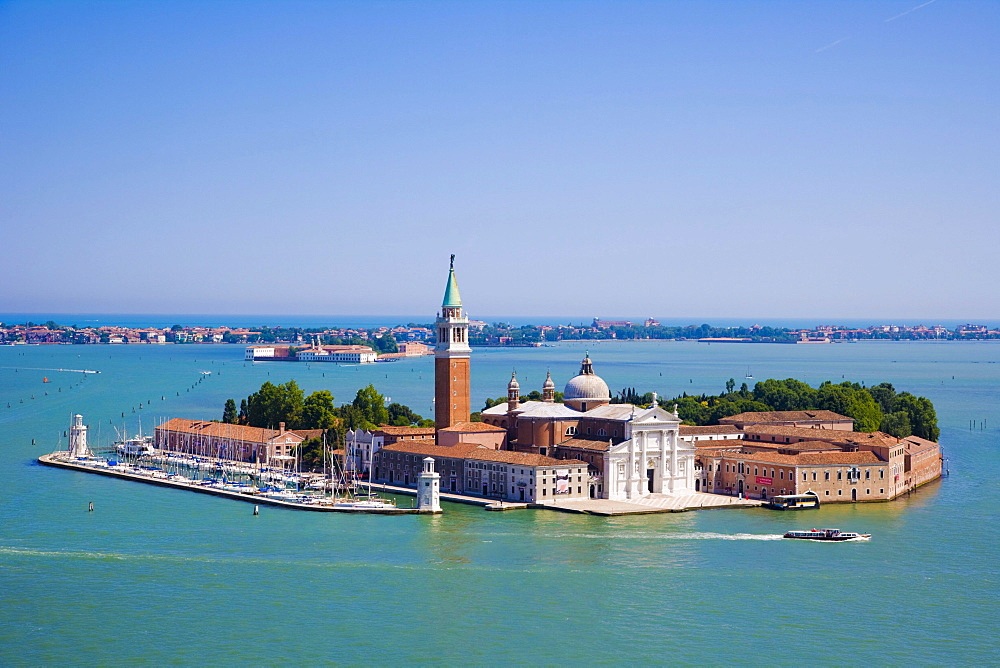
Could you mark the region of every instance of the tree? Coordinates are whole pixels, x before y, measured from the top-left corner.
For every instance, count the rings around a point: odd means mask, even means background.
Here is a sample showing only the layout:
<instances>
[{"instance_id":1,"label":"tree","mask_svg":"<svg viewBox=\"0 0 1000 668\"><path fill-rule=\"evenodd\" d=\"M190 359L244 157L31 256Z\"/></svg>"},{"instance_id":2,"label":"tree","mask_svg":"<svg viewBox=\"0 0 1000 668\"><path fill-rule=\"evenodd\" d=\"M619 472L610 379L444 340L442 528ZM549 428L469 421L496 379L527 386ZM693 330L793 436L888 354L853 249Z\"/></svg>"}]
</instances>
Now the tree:
<instances>
[{"instance_id":1,"label":"tree","mask_svg":"<svg viewBox=\"0 0 1000 668\"><path fill-rule=\"evenodd\" d=\"M407 406L397 403L390 403L387 408L389 419L389 423L395 426L410 426L419 422L424 418L414 412Z\"/></svg>"},{"instance_id":2,"label":"tree","mask_svg":"<svg viewBox=\"0 0 1000 668\"><path fill-rule=\"evenodd\" d=\"M351 405L359 411L363 417L365 422L370 426L364 427L369 429L389 422L389 414L384 402L384 397L376 391L373 385L370 384L366 387L358 390L357 394Z\"/></svg>"},{"instance_id":3,"label":"tree","mask_svg":"<svg viewBox=\"0 0 1000 668\"><path fill-rule=\"evenodd\" d=\"M897 394L896 401L897 409L907 412L912 429L912 434L921 438L933 441L937 441L940 435L940 431L937 424L936 412L932 403L926 397L917 397L907 392Z\"/></svg>"},{"instance_id":4,"label":"tree","mask_svg":"<svg viewBox=\"0 0 1000 668\"><path fill-rule=\"evenodd\" d=\"M909 419L909 414L905 411L900 411L892 413L885 414L880 425L879 430L883 432L899 438L905 438L912 435L912 428Z\"/></svg>"},{"instance_id":5,"label":"tree","mask_svg":"<svg viewBox=\"0 0 1000 668\"><path fill-rule=\"evenodd\" d=\"M892 384L884 382L869 388L868 391L879 405L881 410L886 414L892 413L896 411L895 402L896 404L896 392Z\"/></svg>"},{"instance_id":6,"label":"tree","mask_svg":"<svg viewBox=\"0 0 1000 668\"><path fill-rule=\"evenodd\" d=\"M288 429L297 429L301 427L304 405L303 392L293 379L286 383L277 386L268 381L263 384L259 391L249 396L247 400L247 425L265 428L276 428L283 421Z\"/></svg>"},{"instance_id":7,"label":"tree","mask_svg":"<svg viewBox=\"0 0 1000 668\"><path fill-rule=\"evenodd\" d=\"M236 404L234 399L227 399L225 403L222 420L223 423L233 424L237 424L239 420L239 416L237 412Z\"/></svg>"},{"instance_id":8,"label":"tree","mask_svg":"<svg viewBox=\"0 0 1000 668\"><path fill-rule=\"evenodd\" d=\"M331 429L337 422L334 404L334 396L328 391L323 390L314 392L304 400L302 415L302 428L309 429Z\"/></svg>"},{"instance_id":9,"label":"tree","mask_svg":"<svg viewBox=\"0 0 1000 668\"><path fill-rule=\"evenodd\" d=\"M735 378L731 378L725 383L726 390L726 394L730 394L734 392L735 386Z\"/></svg>"},{"instance_id":10,"label":"tree","mask_svg":"<svg viewBox=\"0 0 1000 668\"><path fill-rule=\"evenodd\" d=\"M878 429L882 421L882 412L872 395L858 385L847 382L835 385L827 381L821 385L817 392L817 407L845 415L854 419L855 425L855 430L862 432L872 432Z\"/></svg>"},{"instance_id":11,"label":"tree","mask_svg":"<svg viewBox=\"0 0 1000 668\"><path fill-rule=\"evenodd\" d=\"M243 399L241 402L238 417L238 423L244 425L248 424L248 407L247 400Z\"/></svg>"}]
</instances>

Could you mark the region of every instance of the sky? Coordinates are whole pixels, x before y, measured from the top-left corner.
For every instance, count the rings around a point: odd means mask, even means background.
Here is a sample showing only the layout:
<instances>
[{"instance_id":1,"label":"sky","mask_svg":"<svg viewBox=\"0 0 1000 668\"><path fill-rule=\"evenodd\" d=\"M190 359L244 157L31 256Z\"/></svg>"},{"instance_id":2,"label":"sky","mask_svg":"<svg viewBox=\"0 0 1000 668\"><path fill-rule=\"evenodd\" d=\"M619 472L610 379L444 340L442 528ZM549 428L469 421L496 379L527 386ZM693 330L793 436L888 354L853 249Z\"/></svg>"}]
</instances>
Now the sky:
<instances>
[{"instance_id":1,"label":"sky","mask_svg":"<svg viewBox=\"0 0 1000 668\"><path fill-rule=\"evenodd\" d=\"M4 1L0 10L0 312L275 314L433 314L441 303L451 252L469 316L492 313L534 316L745 318L997 319L1000 307L996 257L1000 246L1000 4L992 0L547 2L239 2Z\"/></svg>"}]
</instances>

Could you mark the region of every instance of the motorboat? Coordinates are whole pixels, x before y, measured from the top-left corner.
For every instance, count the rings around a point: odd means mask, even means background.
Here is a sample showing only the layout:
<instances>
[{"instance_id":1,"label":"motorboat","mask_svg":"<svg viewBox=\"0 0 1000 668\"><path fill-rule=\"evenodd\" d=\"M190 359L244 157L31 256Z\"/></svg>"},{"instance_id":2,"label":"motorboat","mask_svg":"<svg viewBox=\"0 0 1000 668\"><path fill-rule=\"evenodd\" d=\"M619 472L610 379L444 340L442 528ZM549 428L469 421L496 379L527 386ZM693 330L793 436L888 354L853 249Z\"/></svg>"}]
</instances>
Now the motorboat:
<instances>
[{"instance_id":1,"label":"motorboat","mask_svg":"<svg viewBox=\"0 0 1000 668\"><path fill-rule=\"evenodd\" d=\"M795 530L786 532L782 537L789 539L799 539L821 541L832 541L836 542L851 541L866 541L871 538L871 534L865 534L853 532L845 532L838 529L814 529L807 530Z\"/></svg>"}]
</instances>

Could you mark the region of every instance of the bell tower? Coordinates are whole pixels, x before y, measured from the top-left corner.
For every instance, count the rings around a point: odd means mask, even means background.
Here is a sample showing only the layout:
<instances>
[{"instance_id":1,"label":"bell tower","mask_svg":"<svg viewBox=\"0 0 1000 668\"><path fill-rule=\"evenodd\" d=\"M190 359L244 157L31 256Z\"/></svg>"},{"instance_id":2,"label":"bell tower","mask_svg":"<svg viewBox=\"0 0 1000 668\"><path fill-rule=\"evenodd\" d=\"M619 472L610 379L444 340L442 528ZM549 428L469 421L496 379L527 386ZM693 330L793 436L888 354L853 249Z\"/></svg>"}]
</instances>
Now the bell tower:
<instances>
[{"instance_id":1,"label":"bell tower","mask_svg":"<svg viewBox=\"0 0 1000 668\"><path fill-rule=\"evenodd\" d=\"M468 342L468 319L463 312L461 300L454 271L455 254L452 254L448 280L440 313L436 321L435 376L435 425L437 429L449 427L459 422L468 421L470 416L470 348Z\"/></svg>"}]
</instances>

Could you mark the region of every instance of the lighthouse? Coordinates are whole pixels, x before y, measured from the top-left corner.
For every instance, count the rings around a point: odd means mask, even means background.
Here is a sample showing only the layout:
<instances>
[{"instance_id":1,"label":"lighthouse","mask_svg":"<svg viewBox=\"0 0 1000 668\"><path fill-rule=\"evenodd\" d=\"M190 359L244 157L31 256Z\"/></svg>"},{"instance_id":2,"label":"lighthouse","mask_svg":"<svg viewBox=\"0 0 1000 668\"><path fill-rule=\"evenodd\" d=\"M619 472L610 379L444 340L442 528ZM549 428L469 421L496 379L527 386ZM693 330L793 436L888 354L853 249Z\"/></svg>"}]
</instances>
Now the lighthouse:
<instances>
[{"instance_id":1,"label":"lighthouse","mask_svg":"<svg viewBox=\"0 0 1000 668\"><path fill-rule=\"evenodd\" d=\"M91 452L87 444L87 435L88 427L83 424L83 417L79 413L73 416L69 434L69 442L68 453L70 458L78 458L91 456Z\"/></svg>"},{"instance_id":2,"label":"lighthouse","mask_svg":"<svg viewBox=\"0 0 1000 668\"><path fill-rule=\"evenodd\" d=\"M418 485L417 504L418 510L426 512L438 513L442 512L440 504L440 475L434 469L434 460L431 456L423 459L423 468L418 477Z\"/></svg>"}]
</instances>

